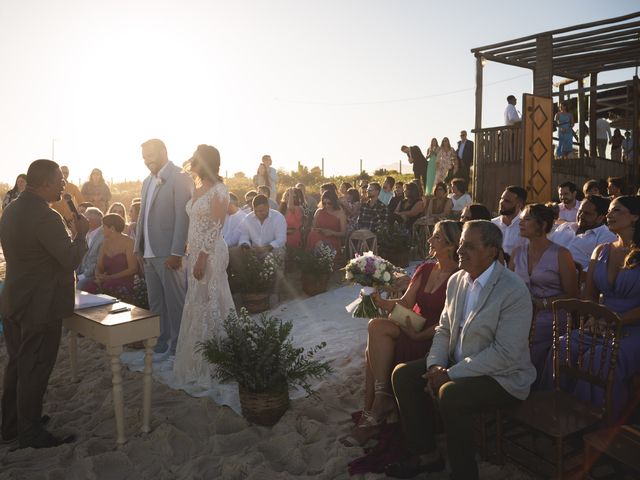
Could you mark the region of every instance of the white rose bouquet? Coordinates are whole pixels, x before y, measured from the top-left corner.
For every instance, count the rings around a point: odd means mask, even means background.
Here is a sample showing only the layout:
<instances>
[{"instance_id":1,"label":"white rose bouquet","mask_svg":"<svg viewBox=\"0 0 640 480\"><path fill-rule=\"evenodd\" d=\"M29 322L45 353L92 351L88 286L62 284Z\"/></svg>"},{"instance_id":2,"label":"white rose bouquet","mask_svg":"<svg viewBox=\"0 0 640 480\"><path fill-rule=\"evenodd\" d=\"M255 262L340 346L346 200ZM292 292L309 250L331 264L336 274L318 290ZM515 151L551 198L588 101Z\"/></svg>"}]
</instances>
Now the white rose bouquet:
<instances>
[{"instance_id":1,"label":"white rose bouquet","mask_svg":"<svg viewBox=\"0 0 640 480\"><path fill-rule=\"evenodd\" d=\"M362 255L358 255L347 264L345 268L345 279L350 282L364 286L358 299L346 306L347 311L354 317L367 318L373 318L381 314L378 308L375 304L371 296L375 292L377 288L391 284L393 280L393 273L401 270L386 260L373 254L372 252L367 252Z\"/></svg>"}]
</instances>

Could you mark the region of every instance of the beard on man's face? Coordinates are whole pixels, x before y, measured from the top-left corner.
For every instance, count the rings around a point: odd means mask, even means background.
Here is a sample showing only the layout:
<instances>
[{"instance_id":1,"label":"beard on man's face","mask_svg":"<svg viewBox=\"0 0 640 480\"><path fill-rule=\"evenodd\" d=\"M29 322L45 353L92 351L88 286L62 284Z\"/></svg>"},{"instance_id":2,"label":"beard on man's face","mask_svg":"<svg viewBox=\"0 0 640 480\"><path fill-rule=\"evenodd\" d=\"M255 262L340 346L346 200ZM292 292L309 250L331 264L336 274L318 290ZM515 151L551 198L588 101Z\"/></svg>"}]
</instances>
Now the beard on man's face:
<instances>
[{"instance_id":1,"label":"beard on man's face","mask_svg":"<svg viewBox=\"0 0 640 480\"><path fill-rule=\"evenodd\" d=\"M499 212L500 215L509 216L514 215L516 211L516 208L514 207L510 208L512 209L503 208L505 207L500 207Z\"/></svg>"}]
</instances>

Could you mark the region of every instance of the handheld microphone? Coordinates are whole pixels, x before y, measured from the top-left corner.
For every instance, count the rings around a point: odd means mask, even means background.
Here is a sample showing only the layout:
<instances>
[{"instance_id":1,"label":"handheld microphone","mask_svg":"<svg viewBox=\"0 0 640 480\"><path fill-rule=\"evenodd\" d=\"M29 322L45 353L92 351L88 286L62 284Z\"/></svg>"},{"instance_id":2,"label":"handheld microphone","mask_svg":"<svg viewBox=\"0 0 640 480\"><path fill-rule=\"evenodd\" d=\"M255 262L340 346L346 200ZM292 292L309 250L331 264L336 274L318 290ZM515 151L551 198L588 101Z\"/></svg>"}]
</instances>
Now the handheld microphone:
<instances>
[{"instance_id":1,"label":"handheld microphone","mask_svg":"<svg viewBox=\"0 0 640 480\"><path fill-rule=\"evenodd\" d=\"M74 203L71 195L67 193L63 194L63 198L67 204L67 205L74 216L75 218L79 218L80 215Z\"/></svg>"}]
</instances>

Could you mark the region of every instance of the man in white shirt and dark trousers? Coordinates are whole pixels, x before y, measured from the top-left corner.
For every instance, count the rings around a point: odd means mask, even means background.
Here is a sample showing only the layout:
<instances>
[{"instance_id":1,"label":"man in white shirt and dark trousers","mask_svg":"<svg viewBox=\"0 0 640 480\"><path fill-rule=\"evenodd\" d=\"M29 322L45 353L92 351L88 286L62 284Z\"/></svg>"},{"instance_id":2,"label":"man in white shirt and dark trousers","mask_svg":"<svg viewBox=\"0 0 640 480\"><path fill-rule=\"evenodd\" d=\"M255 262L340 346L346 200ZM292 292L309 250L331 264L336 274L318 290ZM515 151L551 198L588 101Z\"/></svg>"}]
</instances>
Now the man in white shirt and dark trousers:
<instances>
[{"instance_id":1,"label":"man in white shirt and dark trousers","mask_svg":"<svg viewBox=\"0 0 640 480\"><path fill-rule=\"evenodd\" d=\"M503 235L503 249L505 254L510 257L515 248L526 244L526 239L520 236L519 223L520 225L520 214L526 203L527 193L524 188L517 186L508 186L503 193L500 199L499 206L499 216L492 219L492 222L499 227Z\"/></svg>"},{"instance_id":2,"label":"man in white shirt and dark trousers","mask_svg":"<svg viewBox=\"0 0 640 480\"><path fill-rule=\"evenodd\" d=\"M577 185L568 181L558 185L558 191L560 200L559 207L559 219L560 219L566 222L575 222L580 205L580 201L576 200L577 190Z\"/></svg>"},{"instance_id":3,"label":"man in white shirt and dark trousers","mask_svg":"<svg viewBox=\"0 0 640 480\"><path fill-rule=\"evenodd\" d=\"M615 234L611 232L605 222L610 203L610 199L597 195L589 195L581 202L577 216L577 222L568 222L561 225L549 236L550 240L568 249L573 257L574 261L581 265L584 271L587 271L592 254L596 246L600 244L613 242L617 238Z\"/></svg>"},{"instance_id":4,"label":"man in white shirt and dark trousers","mask_svg":"<svg viewBox=\"0 0 640 480\"><path fill-rule=\"evenodd\" d=\"M458 253L460 270L451 277L447 285L446 300L427 359L398 364L392 375L393 389L397 400L406 447L411 455L408 459L388 466L385 471L388 476L399 478L411 478L423 472L442 471L445 465L436 444L435 417L439 412L442 418L446 438L448 462L451 469L451 478L457 480L478 480L473 427L475 414L508 407L526 399L537 373L530 359L528 339L532 315L532 306L528 289L520 278L497 261L502 243L502 235L497 225L485 220L473 220L464 224Z\"/></svg>"},{"instance_id":5,"label":"man in white shirt and dark trousers","mask_svg":"<svg viewBox=\"0 0 640 480\"><path fill-rule=\"evenodd\" d=\"M611 138L611 128L609 122L602 116L597 119L596 124L596 141L597 151L598 157L602 158L606 158L606 148Z\"/></svg>"},{"instance_id":6,"label":"man in white shirt and dark trousers","mask_svg":"<svg viewBox=\"0 0 640 480\"><path fill-rule=\"evenodd\" d=\"M230 247L229 252L231 270L239 271L242 267L242 256L244 251L251 250L259 257L265 255L270 252L274 252L277 258L284 259L284 251L286 243L286 237L287 225L284 216L276 210L269 208L269 199L265 196L260 194L253 198L253 212L247 215L239 226L239 234L238 247Z\"/></svg>"}]
</instances>

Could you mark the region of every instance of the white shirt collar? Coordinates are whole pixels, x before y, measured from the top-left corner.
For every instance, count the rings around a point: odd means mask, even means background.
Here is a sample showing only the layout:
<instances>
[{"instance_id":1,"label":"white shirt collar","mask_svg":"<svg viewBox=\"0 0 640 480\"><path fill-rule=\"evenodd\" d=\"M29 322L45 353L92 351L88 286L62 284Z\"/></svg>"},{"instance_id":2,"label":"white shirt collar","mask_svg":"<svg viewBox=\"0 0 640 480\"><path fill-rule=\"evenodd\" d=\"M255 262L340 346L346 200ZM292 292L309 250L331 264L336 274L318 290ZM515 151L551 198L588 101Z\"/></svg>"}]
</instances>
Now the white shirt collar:
<instances>
[{"instance_id":1,"label":"white shirt collar","mask_svg":"<svg viewBox=\"0 0 640 480\"><path fill-rule=\"evenodd\" d=\"M479 276L474 280L471 277L469 273L465 273L465 278L466 282L470 285L479 284L483 288L487 284L488 280L492 273L496 265L496 261L493 261L489 267Z\"/></svg>"}]
</instances>

